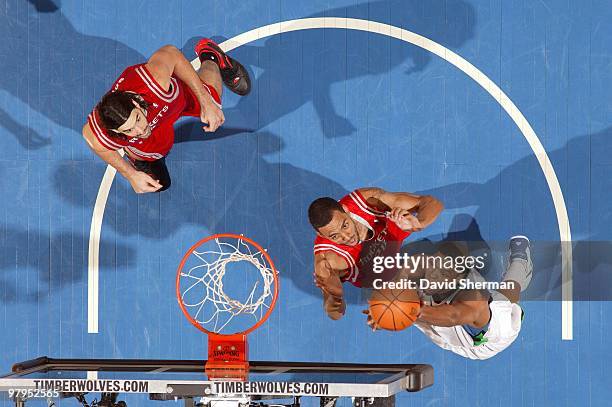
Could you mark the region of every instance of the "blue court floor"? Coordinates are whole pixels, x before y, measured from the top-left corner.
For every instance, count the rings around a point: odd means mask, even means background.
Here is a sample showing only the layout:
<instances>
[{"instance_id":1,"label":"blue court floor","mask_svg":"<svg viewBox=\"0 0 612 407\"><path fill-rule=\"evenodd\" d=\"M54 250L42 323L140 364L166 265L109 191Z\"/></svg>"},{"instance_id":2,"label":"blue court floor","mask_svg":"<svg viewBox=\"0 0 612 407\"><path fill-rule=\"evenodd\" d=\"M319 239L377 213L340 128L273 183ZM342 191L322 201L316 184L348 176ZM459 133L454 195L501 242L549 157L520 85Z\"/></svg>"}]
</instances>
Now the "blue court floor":
<instances>
[{"instance_id":1,"label":"blue court floor","mask_svg":"<svg viewBox=\"0 0 612 407\"><path fill-rule=\"evenodd\" d=\"M433 364L437 381L432 388L397 398L400 406L608 406L612 391L609 375L612 301L612 176L612 5L609 1L359 0L193 0L171 1L0 0L0 278L0 372L9 372L12 363L44 355L60 358L206 358L206 339L184 319L175 301L174 280L179 258L196 241L215 232L243 233L266 247L281 273L280 301L268 322L250 337L250 358L262 360ZM339 197L362 186L434 194L447 206L437 223L407 241L437 240L474 228L485 241L503 241L520 232L535 241L557 244L570 232L576 297L570 305L572 322L564 327L560 282L546 273L562 274L561 258L535 259L534 286L548 286L550 294L522 303L526 316L520 336L510 348L488 361L469 361L438 348L414 328L398 333L369 331L362 313L366 297L349 287L347 316L338 322L327 319L313 281L312 233L305 213L312 199L325 195ZM107 166L90 151L80 134L87 115L125 66L144 62L160 45L174 44L193 60L193 43L203 35L222 41L272 23L316 17L355 18L385 25L382 33L333 26L273 34L238 46L231 53L251 71L254 92L242 99L226 91L223 99L226 125L214 135L204 134L194 120L183 120L175 127L179 141L167 158L173 186L166 193L137 196L120 176L114 178L102 211L98 260L99 290L97 333L89 333L88 276L90 270L92 214ZM391 25L433 40L446 59L425 48L393 37ZM493 85L501 90L525 120L518 124L490 92ZM468 75L475 71L453 65L453 52L481 72L486 89ZM130 407L151 403L144 397L126 397ZM562 340L562 329L570 330L573 340ZM77 406L72 399L60 404Z\"/></svg>"}]
</instances>

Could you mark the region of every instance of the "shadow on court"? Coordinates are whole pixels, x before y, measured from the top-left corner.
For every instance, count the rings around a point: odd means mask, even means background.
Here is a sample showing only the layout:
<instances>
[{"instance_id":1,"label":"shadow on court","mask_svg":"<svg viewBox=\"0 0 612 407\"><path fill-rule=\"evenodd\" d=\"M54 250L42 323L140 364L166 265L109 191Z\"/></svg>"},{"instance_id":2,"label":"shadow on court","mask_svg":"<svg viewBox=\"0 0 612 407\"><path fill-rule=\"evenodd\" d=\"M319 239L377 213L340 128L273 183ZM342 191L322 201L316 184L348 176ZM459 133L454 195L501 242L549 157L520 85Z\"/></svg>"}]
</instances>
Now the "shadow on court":
<instances>
[{"instance_id":1,"label":"shadow on court","mask_svg":"<svg viewBox=\"0 0 612 407\"><path fill-rule=\"evenodd\" d=\"M437 252L439 243L444 242L461 242L465 245L466 251L472 255L476 253L482 254L487 253L486 256L490 257L491 249L482 236L480 228L476 219L472 215L466 214L457 214L453 218L446 234L442 235L428 235L427 230L420 233L411 235L412 240L407 240L400 250L401 253L407 253L410 255L417 255L421 253L429 254L433 254ZM487 272L487 267L480 273ZM421 235L427 235L425 238Z\"/></svg>"},{"instance_id":2,"label":"shadow on court","mask_svg":"<svg viewBox=\"0 0 612 407\"><path fill-rule=\"evenodd\" d=\"M127 66L145 61L145 57L133 49L115 40L101 37L86 35L76 30L74 26L61 11L61 0L29 0L9 3L6 7L6 21L0 25L0 36L4 39L2 47L4 57L0 59L0 88L56 124L80 134L90 108L104 94L118 74ZM52 143L52 137L47 134L40 134L33 129L12 119L10 113L0 109L0 126L8 130L24 149L39 149ZM81 138L75 138L74 143L82 143Z\"/></svg>"},{"instance_id":3,"label":"shadow on court","mask_svg":"<svg viewBox=\"0 0 612 407\"><path fill-rule=\"evenodd\" d=\"M247 117L246 126L252 128L262 128L306 105L311 104L317 114L321 131L327 137L350 136L357 128L342 114L347 108L347 100L335 97L338 87L359 87L359 81L376 80L381 75L400 66L404 75L419 73L425 70L433 57L431 53L415 46L382 35L352 30L322 29L296 31L273 36L262 41L260 45L244 45L231 52L233 56L249 65L251 70L258 71L253 84L254 94L260 94L259 98L253 96L240 99L236 107L226 111L230 115ZM416 0L378 1L329 10L304 17L340 17L372 20L404 28L436 41L451 49L458 49L473 37L476 21L475 11L471 5L461 0L433 0L426 3ZM183 49L188 54L192 50L195 39L191 39ZM366 99L366 95L350 91L346 94ZM263 95L276 103L262 103Z\"/></svg>"},{"instance_id":4,"label":"shadow on court","mask_svg":"<svg viewBox=\"0 0 612 407\"><path fill-rule=\"evenodd\" d=\"M33 229L25 231L12 228L2 229L0 237L0 303L16 303L35 302L42 299L52 299L62 288L69 287L74 283L86 279L88 236L73 232L45 232ZM133 249L103 240L99 243L101 252L107 255L100 257L100 268L107 271L117 267L133 266L135 254Z\"/></svg>"}]
</instances>

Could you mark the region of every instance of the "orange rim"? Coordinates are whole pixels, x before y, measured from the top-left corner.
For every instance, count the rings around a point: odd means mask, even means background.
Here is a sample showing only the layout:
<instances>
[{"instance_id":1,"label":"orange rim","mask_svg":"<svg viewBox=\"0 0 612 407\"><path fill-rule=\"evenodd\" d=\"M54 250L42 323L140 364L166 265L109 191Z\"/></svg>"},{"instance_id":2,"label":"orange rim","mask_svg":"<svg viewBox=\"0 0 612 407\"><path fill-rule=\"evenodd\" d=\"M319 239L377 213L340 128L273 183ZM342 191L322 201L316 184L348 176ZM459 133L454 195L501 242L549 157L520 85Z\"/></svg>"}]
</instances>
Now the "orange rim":
<instances>
[{"instance_id":1,"label":"orange rim","mask_svg":"<svg viewBox=\"0 0 612 407\"><path fill-rule=\"evenodd\" d=\"M263 324L268 319L274 308L277 300L279 285L277 271L273 262L267 252L257 243L251 239L240 235L229 233L222 233L209 236L200 240L190 247L182 259L177 270L176 281L176 292L177 300L182 311L191 324L204 333L224 336L240 334L246 335L253 331ZM228 334L222 334L207 330L189 314L181 300L180 283L181 272L185 263L195 249L211 240L219 238L232 238L241 240L247 242L256 248L264 257L269 264L273 272L274 284L274 292L271 304L267 312L255 325L244 331Z\"/></svg>"}]
</instances>

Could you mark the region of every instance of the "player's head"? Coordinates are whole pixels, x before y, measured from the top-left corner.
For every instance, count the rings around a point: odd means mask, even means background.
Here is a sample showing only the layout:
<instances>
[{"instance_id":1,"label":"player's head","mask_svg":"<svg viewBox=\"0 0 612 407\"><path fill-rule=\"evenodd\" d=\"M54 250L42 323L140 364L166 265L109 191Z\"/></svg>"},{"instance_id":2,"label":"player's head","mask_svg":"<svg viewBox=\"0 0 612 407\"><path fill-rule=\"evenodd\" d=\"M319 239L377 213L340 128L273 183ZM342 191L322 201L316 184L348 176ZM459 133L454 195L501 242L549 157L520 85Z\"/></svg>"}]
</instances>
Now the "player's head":
<instances>
[{"instance_id":1,"label":"player's head","mask_svg":"<svg viewBox=\"0 0 612 407\"><path fill-rule=\"evenodd\" d=\"M121 135L128 137L148 138L151 133L151 129L146 118L146 110L148 106L147 102L138 94L133 92L118 91L108 93L101 99L96 108L103 126L112 134Z\"/></svg>"},{"instance_id":2,"label":"player's head","mask_svg":"<svg viewBox=\"0 0 612 407\"><path fill-rule=\"evenodd\" d=\"M351 246L357 245L359 242L358 232L355 223L340 203L332 198L326 197L321 197L312 202L308 210L309 221L317 233L319 235L336 243Z\"/></svg>"}]
</instances>

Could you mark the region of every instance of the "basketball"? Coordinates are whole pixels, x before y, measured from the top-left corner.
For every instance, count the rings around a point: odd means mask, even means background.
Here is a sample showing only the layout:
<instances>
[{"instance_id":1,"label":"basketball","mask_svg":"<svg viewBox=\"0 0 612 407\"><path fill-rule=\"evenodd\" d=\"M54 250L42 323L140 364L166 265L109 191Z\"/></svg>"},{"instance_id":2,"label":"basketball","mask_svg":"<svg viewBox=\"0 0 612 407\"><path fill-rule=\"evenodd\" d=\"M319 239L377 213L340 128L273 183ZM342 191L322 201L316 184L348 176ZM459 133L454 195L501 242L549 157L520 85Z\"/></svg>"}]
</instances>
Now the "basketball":
<instances>
[{"instance_id":1,"label":"basketball","mask_svg":"<svg viewBox=\"0 0 612 407\"><path fill-rule=\"evenodd\" d=\"M399 331L407 328L413 324L416 320L420 309L420 301L417 291L412 289L383 289L373 291L368 301L370 316L378 328L393 331Z\"/></svg>"}]
</instances>

